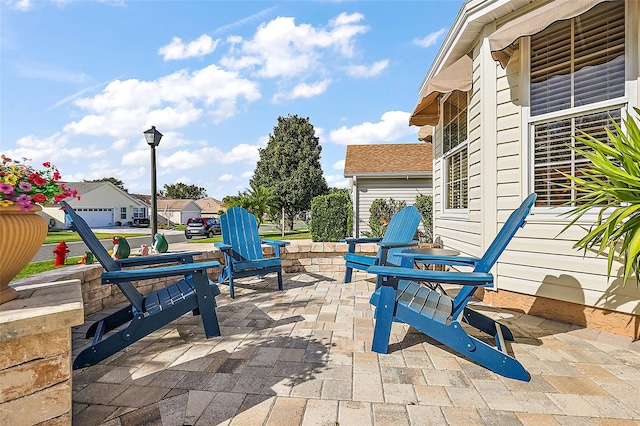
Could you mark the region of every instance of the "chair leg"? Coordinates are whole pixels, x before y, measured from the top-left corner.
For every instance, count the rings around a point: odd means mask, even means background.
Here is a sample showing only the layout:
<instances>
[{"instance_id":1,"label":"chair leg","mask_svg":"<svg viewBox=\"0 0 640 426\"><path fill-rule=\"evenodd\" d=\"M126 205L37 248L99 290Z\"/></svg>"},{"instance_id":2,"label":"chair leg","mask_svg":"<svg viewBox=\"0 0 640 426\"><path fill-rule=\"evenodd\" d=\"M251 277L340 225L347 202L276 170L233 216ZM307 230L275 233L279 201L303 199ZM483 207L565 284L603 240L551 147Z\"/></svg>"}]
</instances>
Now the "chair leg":
<instances>
[{"instance_id":1,"label":"chair leg","mask_svg":"<svg viewBox=\"0 0 640 426\"><path fill-rule=\"evenodd\" d=\"M234 288L233 277L232 273L229 273L228 276L229 282L229 286L230 296L233 300L235 297Z\"/></svg>"},{"instance_id":2,"label":"chair leg","mask_svg":"<svg viewBox=\"0 0 640 426\"><path fill-rule=\"evenodd\" d=\"M277 272L278 280L278 289L281 291L283 291L283 285L282 272L281 270Z\"/></svg>"},{"instance_id":3,"label":"chair leg","mask_svg":"<svg viewBox=\"0 0 640 426\"><path fill-rule=\"evenodd\" d=\"M505 377L526 381L530 381L530 375L518 360L472 336L468 335L459 322L455 319L448 325L433 320L409 308L399 307L396 314L399 320L403 321L458 353L474 361L480 365Z\"/></svg>"},{"instance_id":4,"label":"chair leg","mask_svg":"<svg viewBox=\"0 0 640 426\"><path fill-rule=\"evenodd\" d=\"M221 334L217 318L216 309L215 310L216 304L211 286L205 270L192 274L196 295L198 302L198 307L205 330L205 334L207 338L218 336Z\"/></svg>"},{"instance_id":5,"label":"chair leg","mask_svg":"<svg viewBox=\"0 0 640 426\"><path fill-rule=\"evenodd\" d=\"M130 321L133 317L132 306L130 305L115 312L101 320L96 322L90 326L86 333L86 338L90 338L95 336L99 326L102 321L102 332L106 334L107 333Z\"/></svg>"},{"instance_id":6,"label":"chair leg","mask_svg":"<svg viewBox=\"0 0 640 426\"><path fill-rule=\"evenodd\" d=\"M514 341L513 334L507 326L496 321L478 312L468 308L464 308L462 320L477 329L491 336L496 336L497 332L497 328L499 325L503 340Z\"/></svg>"},{"instance_id":7,"label":"chair leg","mask_svg":"<svg viewBox=\"0 0 640 426\"><path fill-rule=\"evenodd\" d=\"M352 280L352 274L353 270L351 267L347 267L345 273L344 279L344 283L350 283Z\"/></svg>"},{"instance_id":8,"label":"chair leg","mask_svg":"<svg viewBox=\"0 0 640 426\"><path fill-rule=\"evenodd\" d=\"M372 345L372 351L379 353L387 354L395 307L396 291L392 286L382 286L378 303L375 313L375 324Z\"/></svg>"}]
</instances>

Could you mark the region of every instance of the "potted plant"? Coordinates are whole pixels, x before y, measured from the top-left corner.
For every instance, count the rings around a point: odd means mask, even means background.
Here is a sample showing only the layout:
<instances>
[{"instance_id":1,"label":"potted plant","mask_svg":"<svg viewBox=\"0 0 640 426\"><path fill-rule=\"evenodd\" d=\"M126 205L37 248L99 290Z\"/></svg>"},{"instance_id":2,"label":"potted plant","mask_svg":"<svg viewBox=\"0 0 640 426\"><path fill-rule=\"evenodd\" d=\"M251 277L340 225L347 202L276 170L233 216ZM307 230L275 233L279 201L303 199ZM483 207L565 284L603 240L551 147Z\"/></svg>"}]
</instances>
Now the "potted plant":
<instances>
[{"instance_id":1,"label":"potted plant","mask_svg":"<svg viewBox=\"0 0 640 426\"><path fill-rule=\"evenodd\" d=\"M624 263L624 280L625 284L632 272L637 278L640 267L640 128L628 112L623 122L626 131L626 135L614 119L612 121L613 131L606 129L609 142L601 141L585 133L574 138L591 149L586 150L575 147L570 148L590 161L590 165L580 170L579 177L560 172L574 183L577 195L571 204L576 206L565 214L574 217L562 232L577 222L585 213L594 208L600 209L595 222L582 239L575 243L574 248L580 248L584 250L595 250L599 255L607 251L608 261L608 274L610 278L614 259ZM640 109L634 107L636 114L640 115Z\"/></svg>"},{"instance_id":2,"label":"potted plant","mask_svg":"<svg viewBox=\"0 0 640 426\"><path fill-rule=\"evenodd\" d=\"M12 300L17 296L17 292L7 284L20 272L33 257L44 241L48 229L47 222L35 212L42 210L39 204L56 204L68 197L77 197L77 191L68 188L62 183L60 173L56 167L47 162L43 163L43 169L36 169L25 161L14 161L3 154L0 158L0 228L3 234L0 243L0 304Z\"/></svg>"}]
</instances>

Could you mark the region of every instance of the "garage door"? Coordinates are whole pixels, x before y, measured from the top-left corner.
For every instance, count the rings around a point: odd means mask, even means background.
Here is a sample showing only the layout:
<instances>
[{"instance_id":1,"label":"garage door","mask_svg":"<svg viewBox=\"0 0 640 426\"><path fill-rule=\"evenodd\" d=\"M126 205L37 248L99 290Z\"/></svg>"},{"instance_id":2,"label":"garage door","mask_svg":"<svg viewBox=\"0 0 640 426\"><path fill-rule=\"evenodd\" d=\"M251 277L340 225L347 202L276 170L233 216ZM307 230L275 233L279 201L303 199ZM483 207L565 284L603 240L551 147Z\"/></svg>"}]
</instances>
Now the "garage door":
<instances>
[{"instance_id":1,"label":"garage door","mask_svg":"<svg viewBox=\"0 0 640 426\"><path fill-rule=\"evenodd\" d=\"M75 208L76 212L84 219L91 228L110 226L113 226L113 208Z\"/></svg>"}]
</instances>

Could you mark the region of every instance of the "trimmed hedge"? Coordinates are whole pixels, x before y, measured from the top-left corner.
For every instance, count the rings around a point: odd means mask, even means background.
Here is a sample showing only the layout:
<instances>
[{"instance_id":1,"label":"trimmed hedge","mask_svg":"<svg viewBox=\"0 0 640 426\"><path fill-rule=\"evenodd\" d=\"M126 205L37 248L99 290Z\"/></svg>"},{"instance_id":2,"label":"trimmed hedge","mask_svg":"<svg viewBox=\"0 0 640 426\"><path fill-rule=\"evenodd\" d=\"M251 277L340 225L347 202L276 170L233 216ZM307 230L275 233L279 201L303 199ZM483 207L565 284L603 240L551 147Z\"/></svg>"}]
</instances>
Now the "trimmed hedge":
<instances>
[{"instance_id":1,"label":"trimmed hedge","mask_svg":"<svg viewBox=\"0 0 640 426\"><path fill-rule=\"evenodd\" d=\"M337 191L330 194L315 197L312 201L311 206L311 218L309 226L311 231L312 241L317 242L336 242L351 235L353 222L353 217L352 204L347 191Z\"/></svg>"},{"instance_id":2,"label":"trimmed hedge","mask_svg":"<svg viewBox=\"0 0 640 426\"><path fill-rule=\"evenodd\" d=\"M383 237L385 233L392 216L406 206L406 202L401 200L400 201L390 198L387 200L381 198L373 200L370 210L369 226L372 232L364 232L364 235L368 237Z\"/></svg>"},{"instance_id":3,"label":"trimmed hedge","mask_svg":"<svg viewBox=\"0 0 640 426\"><path fill-rule=\"evenodd\" d=\"M424 230L419 232L419 237L421 242L432 243L433 241L433 196L429 195L421 195L416 196L416 201L415 206L421 214L422 218L422 222Z\"/></svg>"}]
</instances>

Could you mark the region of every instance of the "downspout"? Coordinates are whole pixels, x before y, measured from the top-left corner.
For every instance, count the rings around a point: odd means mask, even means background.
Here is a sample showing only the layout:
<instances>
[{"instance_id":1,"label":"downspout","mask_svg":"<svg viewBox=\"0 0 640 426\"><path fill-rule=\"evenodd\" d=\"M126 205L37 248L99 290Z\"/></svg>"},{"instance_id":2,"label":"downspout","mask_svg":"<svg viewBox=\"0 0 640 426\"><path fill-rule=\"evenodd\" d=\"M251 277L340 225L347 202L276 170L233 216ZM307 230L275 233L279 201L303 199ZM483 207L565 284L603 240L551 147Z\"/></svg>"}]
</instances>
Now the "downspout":
<instances>
[{"instance_id":1,"label":"downspout","mask_svg":"<svg viewBox=\"0 0 640 426\"><path fill-rule=\"evenodd\" d=\"M358 239L359 235L359 193L357 185L357 177L354 175L352 179L353 186L354 202L354 224L353 228L354 232L353 237Z\"/></svg>"}]
</instances>

